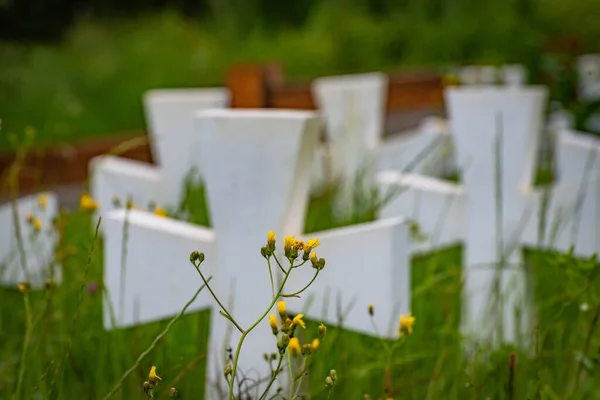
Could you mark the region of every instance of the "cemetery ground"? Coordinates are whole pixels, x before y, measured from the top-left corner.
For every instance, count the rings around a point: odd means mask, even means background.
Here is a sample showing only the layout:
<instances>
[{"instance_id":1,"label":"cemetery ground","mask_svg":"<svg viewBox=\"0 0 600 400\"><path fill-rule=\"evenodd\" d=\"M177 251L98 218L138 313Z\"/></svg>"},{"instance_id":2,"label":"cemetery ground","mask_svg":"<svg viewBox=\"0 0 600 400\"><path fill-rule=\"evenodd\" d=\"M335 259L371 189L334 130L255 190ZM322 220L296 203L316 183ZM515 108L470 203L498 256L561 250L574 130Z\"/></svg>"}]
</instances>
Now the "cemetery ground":
<instances>
[{"instance_id":1,"label":"cemetery ground","mask_svg":"<svg viewBox=\"0 0 600 400\"><path fill-rule=\"evenodd\" d=\"M328 326L307 378L307 391L315 400L328 398L325 379L334 368L338 377L331 398L340 399L600 399L600 268L596 262L578 260L567 255L533 250L525 250L526 267L534 278L536 321L529 352L510 346L495 348L483 345L465 352L459 330L461 307L461 247L452 247L412 260L412 313L416 319L414 330L392 356L386 353L384 341L343 329L345 314L369 312L369 304L353 304L349 298L338 298L338 326ZM152 343L168 324L168 320L107 332L102 325L102 308L105 295L103 283L102 238L95 235L96 222L84 199L81 209L62 212L52 225L39 228L57 230L59 237L54 259L63 271L61 285L48 282L43 290L26 290L26 296L15 286L0 289L0 397L20 399L104 399L129 368L135 367L111 399L145 398L142 387L152 366L156 366L160 380L156 398L167 398L171 387L176 387L181 399L197 399L203 396L210 311L183 315L152 348ZM373 220L377 205L375 197L368 195L357 196L357 210L351 220L339 221L332 216L334 189L311 197L305 227L306 232ZM188 183L183 209L187 210L188 219L202 225L209 225L202 186ZM267 265L261 257L246 266L267 277ZM320 321L308 321L302 336L316 338ZM148 348L153 349L137 364L136 359ZM369 247L347 249L354 252L370 252ZM368 276L370 265L364 265L364 274ZM255 331L256 335L268 335L272 333ZM172 268L168 264L155 268ZM159 300L163 293L154 293Z\"/></svg>"}]
</instances>

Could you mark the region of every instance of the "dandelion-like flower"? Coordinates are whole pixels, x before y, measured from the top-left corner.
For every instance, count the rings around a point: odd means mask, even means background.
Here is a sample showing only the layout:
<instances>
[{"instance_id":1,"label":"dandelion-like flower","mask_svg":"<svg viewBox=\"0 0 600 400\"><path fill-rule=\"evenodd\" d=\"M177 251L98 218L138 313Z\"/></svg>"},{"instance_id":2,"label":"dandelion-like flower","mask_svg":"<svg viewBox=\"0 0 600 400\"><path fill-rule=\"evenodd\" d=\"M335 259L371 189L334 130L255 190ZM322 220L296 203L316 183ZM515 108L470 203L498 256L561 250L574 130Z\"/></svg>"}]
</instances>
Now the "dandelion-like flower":
<instances>
[{"instance_id":1,"label":"dandelion-like flower","mask_svg":"<svg viewBox=\"0 0 600 400\"><path fill-rule=\"evenodd\" d=\"M159 217L163 217L163 218L168 216L168 214L164 208L160 207L156 207L153 212L154 214L155 215Z\"/></svg>"},{"instance_id":2,"label":"dandelion-like flower","mask_svg":"<svg viewBox=\"0 0 600 400\"><path fill-rule=\"evenodd\" d=\"M47 195L43 194L40 194L37 198L37 202L39 207L43 210L45 210L47 206L48 200Z\"/></svg>"},{"instance_id":3,"label":"dandelion-like flower","mask_svg":"<svg viewBox=\"0 0 600 400\"><path fill-rule=\"evenodd\" d=\"M318 268L319 262L316 252L312 252L310 255L310 260L313 266L313 267Z\"/></svg>"},{"instance_id":4,"label":"dandelion-like flower","mask_svg":"<svg viewBox=\"0 0 600 400\"><path fill-rule=\"evenodd\" d=\"M156 368L157 367L153 366L152 367L149 374L149 382L153 384L154 384L158 381L156 380L162 380L156 373Z\"/></svg>"},{"instance_id":5,"label":"dandelion-like flower","mask_svg":"<svg viewBox=\"0 0 600 400\"><path fill-rule=\"evenodd\" d=\"M306 328L305 322L304 322L302 318L303 318L304 314L299 314L295 316L292 321L292 326L300 325L302 328Z\"/></svg>"},{"instance_id":6,"label":"dandelion-like flower","mask_svg":"<svg viewBox=\"0 0 600 400\"><path fill-rule=\"evenodd\" d=\"M311 344L312 351L316 351L319 347L320 343L320 340L318 338L314 338Z\"/></svg>"},{"instance_id":7,"label":"dandelion-like flower","mask_svg":"<svg viewBox=\"0 0 600 400\"><path fill-rule=\"evenodd\" d=\"M402 315L400 315L399 320L400 323L399 328L399 335L406 334L411 334L413 330L413 328L412 328L415 323L415 318L411 315L410 311L406 316Z\"/></svg>"},{"instance_id":8,"label":"dandelion-like flower","mask_svg":"<svg viewBox=\"0 0 600 400\"><path fill-rule=\"evenodd\" d=\"M295 240L293 236L286 236L284 239L284 251L286 256L290 256L289 255L293 248L295 243Z\"/></svg>"},{"instance_id":9,"label":"dandelion-like flower","mask_svg":"<svg viewBox=\"0 0 600 400\"><path fill-rule=\"evenodd\" d=\"M33 229L37 232L39 232L41 230L42 226L42 222L39 218L35 218L32 223Z\"/></svg>"},{"instance_id":10,"label":"dandelion-like flower","mask_svg":"<svg viewBox=\"0 0 600 400\"><path fill-rule=\"evenodd\" d=\"M320 245L320 243L319 239L315 238L311 238L305 243L304 247L304 251L307 253L309 253L314 249Z\"/></svg>"},{"instance_id":11,"label":"dandelion-like flower","mask_svg":"<svg viewBox=\"0 0 600 400\"><path fill-rule=\"evenodd\" d=\"M301 349L300 343L297 337L294 337L290 339L288 346L288 350L291 354L295 356L299 356L300 355L302 350Z\"/></svg>"},{"instance_id":12,"label":"dandelion-like flower","mask_svg":"<svg viewBox=\"0 0 600 400\"><path fill-rule=\"evenodd\" d=\"M275 233L273 230L271 230L268 232L267 239L267 244L270 246L274 246L276 238Z\"/></svg>"},{"instance_id":13,"label":"dandelion-like flower","mask_svg":"<svg viewBox=\"0 0 600 400\"><path fill-rule=\"evenodd\" d=\"M294 248L300 251L304 249L304 242L301 240L295 240L294 243Z\"/></svg>"},{"instance_id":14,"label":"dandelion-like flower","mask_svg":"<svg viewBox=\"0 0 600 400\"><path fill-rule=\"evenodd\" d=\"M20 282L18 285L18 289L21 294L25 294L28 288L28 283L26 282Z\"/></svg>"},{"instance_id":15,"label":"dandelion-like flower","mask_svg":"<svg viewBox=\"0 0 600 400\"><path fill-rule=\"evenodd\" d=\"M80 208L85 211L93 211L97 210L98 206L98 203L87 193L83 193L80 198Z\"/></svg>"},{"instance_id":16,"label":"dandelion-like flower","mask_svg":"<svg viewBox=\"0 0 600 400\"><path fill-rule=\"evenodd\" d=\"M322 323L321 323L318 328L318 334L322 337L326 336L327 330L326 326Z\"/></svg>"},{"instance_id":17,"label":"dandelion-like flower","mask_svg":"<svg viewBox=\"0 0 600 400\"><path fill-rule=\"evenodd\" d=\"M274 314L270 314L269 319L269 325L270 325L273 332L273 334L277 335L279 328L278 330L278 325L276 317Z\"/></svg>"},{"instance_id":18,"label":"dandelion-like flower","mask_svg":"<svg viewBox=\"0 0 600 400\"><path fill-rule=\"evenodd\" d=\"M277 304L278 313L283 316L286 312L286 303L283 301L279 301Z\"/></svg>"}]
</instances>

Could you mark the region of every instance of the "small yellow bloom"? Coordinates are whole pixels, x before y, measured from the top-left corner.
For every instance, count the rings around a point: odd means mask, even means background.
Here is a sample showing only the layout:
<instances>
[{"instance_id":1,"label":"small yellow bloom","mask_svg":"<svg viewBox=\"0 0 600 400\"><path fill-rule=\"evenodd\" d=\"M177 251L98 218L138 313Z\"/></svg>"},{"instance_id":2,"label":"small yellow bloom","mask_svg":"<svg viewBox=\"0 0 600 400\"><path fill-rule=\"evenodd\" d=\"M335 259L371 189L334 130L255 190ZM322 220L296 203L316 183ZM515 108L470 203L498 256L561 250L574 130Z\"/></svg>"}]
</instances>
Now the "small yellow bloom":
<instances>
[{"instance_id":1,"label":"small yellow bloom","mask_svg":"<svg viewBox=\"0 0 600 400\"><path fill-rule=\"evenodd\" d=\"M276 238L275 236L275 232L271 230L268 232L267 243L268 245L273 246L275 243Z\"/></svg>"},{"instance_id":2,"label":"small yellow bloom","mask_svg":"<svg viewBox=\"0 0 600 400\"><path fill-rule=\"evenodd\" d=\"M156 207L153 212L154 212L155 215L159 217L163 217L163 218L168 216L168 214L164 208L160 207Z\"/></svg>"},{"instance_id":3,"label":"small yellow bloom","mask_svg":"<svg viewBox=\"0 0 600 400\"><path fill-rule=\"evenodd\" d=\"M80 200L80 208L85 211L93 211L97 210L98 207L98 203L87 193L85 193L81 195Z\"/></svg>"},{"instance_id":4,"label":"small yellow bloom","mask_svg":"<svg viewBox=\"0 0 600 400\"><path fill-rule=\"evenodd\" d=\"M320 242L319 239L315 238L311 239L309 239L306 243L304 247L304 251L308 253L309 253L314 249L319 246Z\"/></svg>"},{"instance_id":5,"label":"small yellow bloom","mask_svg":"<svg viewBox=\"0 0 600 400\"><path fill-rule=\"evenodd\" d=\"M321 323L318 328L318 332L321 337L325 336L326 332L327 334L327 329L325 325L322 323Z\"/></svg>"},{"instance_id":6,"label":"small yellow bloom","mask_svg":"<svg viewBox=\"0 0 600 400\"><path fill-rule=\"evenodd\" d=\"M313 266L313 267L317 268L319 263L318 256L317 258L317 253L313 251L314 252L310 253L310 260Z\"/></svg>"},{"instance_id":7,"label":"small yellow bloom","mask_svg":"<svg viewBox=\"0 0 600 400\"><path fill-rule=\"evenodd\" d=\"M286 311L286 303L283 301L279 301L277 305L278 313L281 315L285 315Z\"/></svg>"},{"instance_id":8,"label":"small yellow bloom","mask_svg":"<svg viewBox=\"0 0 600 400\"><path fill-rule=\"evenodd\" d=\"M399 335L406 334L411 334L413 330L413 326L415 323L415 318L411 315L410 311L407 315L408 316L400 315L399 319L400 323L399 330Z\"/></svg>"},{"instance_id":9,"label":"small yellow bloom","mask_svg":"<svg viewBox=\"0 0 600 400\"><path fill-rule=\"evenodd\" d=\"M26 282L22 282L18 284L18 289L21 294L23 294L27 291L28 285Z\"/></svg>"},{"instance_id":10,"label":"small yellow bloom","mask_svg":"<svg viewBox=\"0 0 600 400\"><path fill-rule=\"evenodd\" d=\"M287 255L292 249L294 245L295 241L294 237L292 236L286 236L284 239L284 250Z\"/></svg>"},{"instance_id":11,"label":"small yellow bloom","mask_svg":"<svg viewBox=\"0 0 600 400\"><path fill-rule=\"evenodd\" d=\"M320 343L320 340L318 338L314 338L311 344L312 351L316 351L319 347Z\"/></svg>"},{"instance_id":12,"label":"small yellow bloom","mask_svg":"<svg viewBox=\"0 0 600 400\"><path fill-rule=\"evenodd\" d=\"M292 355L297 356L301 354L301 348L300 343L297 337L292 337L294 338L291 338L289 343L288 346L288 350Z\"/></svg>"},{"instance_id":13,"label":"small yellow bloom","mask_svg":"<svg viewBox=\"0 0 600 400\"><path fill-rule=\"evenodd\" d=\"M300 251L304 249L304 242L301 240L295 240L294 243L294 247L298 250Z\"/></svg>"},{"instance_id":14,"label":"small yellow bloom","mask_svg":"<svg viewBox=\"0 0 600 400\"><path fill-rule=\"evenodd\" d=\"M274 314L270 314L269 319L269 324L271 327L274 334L277 334L278 332L278 325L276 317Z\"/></svg>"},{"instance_id":15,"label":"small yellow bloom","mask_svg":"<svg viewBox=\"0 0 600 400\"><path fill-rule=\"evenodd\" d=\"M38 232L41 230L42 226L42 222L40 219L36 218L35 218L32 223L32 225L35 231Z\"/></svg>"},{"instance_id":16,"label":"small yellow bloom","mask_svg":"<svg viewBox=\"0 0 600 400\"><path fill-rule=\"evenodd\" d=\"M132 201L134 200L129 199L126 203L126 209L129 210L134 209L136 208L136 204Z\"/></svg>"},{"instance_id":17,"label":"small yellow bloom","mask_svg":"<svg viewBox=\"0 0 600 400\"><path fill-rule=\"evenodd\" d=\"M305 314L299 314L295 316L292 321L292 326L299 325L303 328L307 327L306 326L305 323L302 319L304 315Z\"/></svg>"},{"instance_id":18,"label":"small yellow bloom","mask_svg":"<svg viewBox=\"0 0 600 400\"><path fill-rule=\"evenodd\" d=\"M46 195L44 194L40 194L37 199L37 202L39 206L42 210L45 210L47 205L48 199Z\"/></svg>"},{"instance_id":19,"label":"small yellow bloom","mask_svg":"<svg viewBox=\"0 0 600 400\"><path fill-rule=\"evenodd\" d=\"M157 367L153 366L152 367L149 374L149 380L151 383L155 383L157 380L162 380L156 373L156 368Z\"/></svg>"},{"instance_id":20,"label":"small yellow bloom","mask_svg":"<svg viewBox=\"0 0 600 400\"><path fill-rule=\"evenodd\" d=\"M373 304L369 304L368 307L368 312L370 316L373 316L374 314L374 308Z\"/></svg>"}]
</instances>

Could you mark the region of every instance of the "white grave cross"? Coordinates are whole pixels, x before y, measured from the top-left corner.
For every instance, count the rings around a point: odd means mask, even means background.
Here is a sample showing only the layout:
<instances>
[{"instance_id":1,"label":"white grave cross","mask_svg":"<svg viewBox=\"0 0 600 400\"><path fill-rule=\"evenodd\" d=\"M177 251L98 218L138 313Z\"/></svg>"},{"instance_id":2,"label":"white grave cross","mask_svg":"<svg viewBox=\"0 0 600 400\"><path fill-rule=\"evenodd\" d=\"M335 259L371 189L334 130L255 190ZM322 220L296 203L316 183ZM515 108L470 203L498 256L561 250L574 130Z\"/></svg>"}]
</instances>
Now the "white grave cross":
<instances>
[{"instance_id":1,"label":"white grave cross","mask_svg":"<svg viewBox=\"0 0 600 400\"><path fill-rule=\"evenodd\" d=\"M94 177L92 181L91 194L99 203L99 213L112 209L113 197L119 198L123 207L126 199L130 198L137 204L145 208L151 201L162 207L176 208L182 199L183 181L188 173L194 169L200 176L202 172L199 167L199 148L194 129L194 112L202 109L226 107L229 102L229 91L224 88L202 88L200 89L160 89L147 91L144 96L144 105L152 153L157 165L153 165L128 159L110 156L98 156L91 165L90 175Z\"/></svg>"},{"instance_id":2,"label":"white grave cross","mask_svg":"<svg viewBox=\"0 0 600 400\"><path fill-rule=\"evenodd\" d=\"M531 323L527 308L529 292L521 265L521 245L549 247L565 251L573 244L577 255L587 256L600 250L600 236L598 229L600 214L600 196L597 171L584 176L582 163L576 164L587 153L595 151L594 147L561 136L559 163L566 172L566 179L579 174L579 178L562 180L548 190L547 224L538 236L545 192L532 188L533 177L546 94L545 89L536 87L506 88L463 87L450 89L446 92L451 125L458 157L458 164L463 168L462 184L454 184L414 175L388 172L378 175L383 187L398 186L407 190L387 206L381 216L405 215L414 218L425 232L431 234L430 240L413 246L416 251L429 251L437 247L463 242L465 246L464 272L466 293L464 324L465 330L482 338L492 338L498 326L489 319L488 303L496 277L495 266L504 258L506 267L500 274L502 292L505 296L503 316L503 338L509 341L516 341L526 334L527 323ZM515 307L523 311L521 325L525 331L516 333ZM550 235L554 221L560 222L558 236ZM575 237L570 233L576 227L581 232Z\"/></svg>"}]
</instances>

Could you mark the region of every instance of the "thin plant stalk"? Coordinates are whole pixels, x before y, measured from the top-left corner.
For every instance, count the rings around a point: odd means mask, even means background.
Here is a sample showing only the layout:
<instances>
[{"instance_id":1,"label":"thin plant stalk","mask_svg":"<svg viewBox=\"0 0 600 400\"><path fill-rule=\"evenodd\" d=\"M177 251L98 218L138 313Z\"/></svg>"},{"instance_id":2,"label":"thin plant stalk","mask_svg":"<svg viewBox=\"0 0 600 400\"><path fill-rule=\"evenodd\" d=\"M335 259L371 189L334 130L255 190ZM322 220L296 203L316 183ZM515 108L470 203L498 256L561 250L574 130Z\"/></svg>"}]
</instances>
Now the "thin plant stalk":
<instances>
[{"instance_id":1,"label":"thin plant stalk","mask_svg":"<svg viewBox=\"0 0 600 400\"><path fill-rule=\"evenodd\" d=\"M61 374L61 378L64 373L64 365L66 364L69 357L72 343L73 333L75 329L77 323L79 310L82 300L83 291L84 291L91 262L95 244L98 237L99 229L101 223L102 217L100 216L96 225L94 237L93 237L90 248L84 274L84 279L81 286L79 293L78 300L75 311L73 317L73 325L72 325L67 343L67 347L63 364Z\"/></svg>"},{"instance_id":2,"label":"thin plant stalk","mask_svg":"<svg viewBox=\"0 0 600 400\"><path fill-rule=\"evenodd\" d=\"M256 322L251 326L247 330L243 331L242 335L238 343L235 354L233 366L232 373L229 384L229 400L234 400L233 387L234 385L241 348L246 337L265 317L270 311L281 294L286 283L291 273L292 269L296 267L292 264L286 272L285 276L278 291L276 296L274 297L269 306Z\"/></svg>"},{"instance_id":3,"label":"thin plant stalk","mask_svg":"<svg viewBox=\"0 0 600 400\"><path fill-rule=\"evenodd\" d=\"M30 303L29 294L26 288L24 293L25 323L26 327L24 341L21 354L20 362L17 385L16 389L11 399L19 399L21 394L21 389L26 367L26 361L29 345L31 340L32 322Z\"/></svg>"},{"instance_id":4,"label":"thin plant stalk","mask_svg":"<svg viewBox=\"0 0 600 400\"><path fill-rule=\"evenodd\" d=\"M106 400L113 396L121 387L128 376L138 368L141 362L156 346L161 339L168 333L170 329L184 314L189 307L196 299L200 293L208 285L204 284L196 291L194 295L183 308L178 315L173 318L161 333L156 336L150 346L138 356L133 366L124 373L117 384L102 400ZM211 280L213 277L208 277L207 282Z\"/></svg>"}]
</instances>

